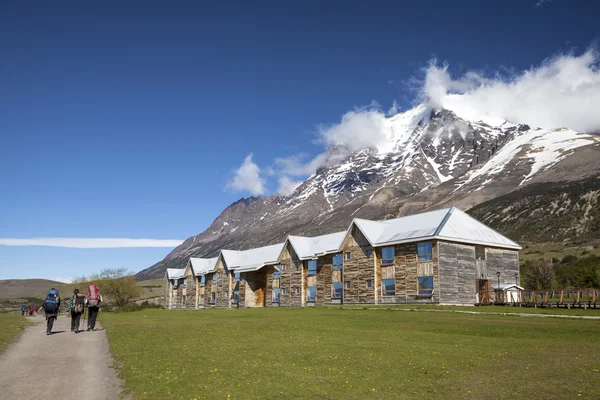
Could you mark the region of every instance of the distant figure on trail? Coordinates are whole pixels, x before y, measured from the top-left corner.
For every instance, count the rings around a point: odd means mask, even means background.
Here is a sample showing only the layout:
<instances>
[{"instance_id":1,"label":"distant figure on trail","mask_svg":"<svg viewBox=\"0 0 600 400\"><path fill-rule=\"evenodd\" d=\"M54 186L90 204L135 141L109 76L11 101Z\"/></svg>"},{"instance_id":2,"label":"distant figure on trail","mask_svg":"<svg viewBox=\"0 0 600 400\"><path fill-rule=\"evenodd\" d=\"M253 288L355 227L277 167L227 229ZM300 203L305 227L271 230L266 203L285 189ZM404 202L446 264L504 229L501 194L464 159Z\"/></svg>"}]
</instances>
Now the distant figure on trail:
<instances>
[{"instance_id":1,"label":"distant figure on trail","mask_svg":"<svg viewBox=\"0 0 600 400\"><path fill-rule=\"evenodd\" d=\"M80 333L80 322L81 316L85 309L86 301L85 295L79 292L79 289L75 289L72 296L69 301L67 308L67 316L70 312L71 316L71 331L76 333Z\"/></svg>"},{"instance_id":2,"label":"distant figure on trail","mask_svg":"<svg viewBox=\"0 0 600 400\"><path fill-rule=\"evenodd\" d=\"M99 311L99 306L102 301L102 298L96 285L91 283L88 287L88 303L87 301L88 308L88 326L87 331L95 330L96 319L98 315Z\"/></svg>"},{"instance_id":3,"label":"distant figure on trail","mask_svg":"<svg viewBox=\"0 0 600 400\"><path fill-rule=\"evenodd\" d=\"M33 316L35 312L35 307L32 305L34 304L30 305L29 310L29 316Z\"/></svg>"},{"instance_id":4,"label":"distant figure on trail","mask_svg":"<svg viewBox=\"0 0 600 400\"><path fill-rule=\"evenodd\" d=\"M26 312L27 309L25 305L24 304L21 308L21 315L24 316Z\"/></svg>"},{"instance_id":5,"label":"distant figure on trail","mask_svg":"<svg viewBox=\"0 0 600 400\"><path fill-rule=\"evenodd\" d=\"M43 307L45 312L45 316L47 321L47 335L51 334L53 323L57 319L60 305L60 299L58 291L54 288L51 288L44 302Z\"/></svg>"}]
</instances>

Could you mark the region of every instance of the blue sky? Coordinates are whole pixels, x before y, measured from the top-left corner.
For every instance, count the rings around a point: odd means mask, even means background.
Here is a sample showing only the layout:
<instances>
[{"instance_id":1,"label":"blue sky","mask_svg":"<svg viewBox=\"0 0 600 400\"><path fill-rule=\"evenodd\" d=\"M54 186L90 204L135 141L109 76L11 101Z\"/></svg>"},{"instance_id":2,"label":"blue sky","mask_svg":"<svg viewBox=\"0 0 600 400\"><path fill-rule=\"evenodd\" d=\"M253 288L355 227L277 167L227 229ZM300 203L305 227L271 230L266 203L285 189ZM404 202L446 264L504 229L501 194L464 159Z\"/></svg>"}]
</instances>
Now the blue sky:
<instances>
[{"instance_id":1,"label":"blue sky","mask_svg":"<svg viewBox=\"0 0 600 400\"><path fill-rule=\"evenodd\" d=\"M600 6L596 1L552 1L520 0L497 2L468 1L400 2L239 2L155 1L105 2L96 5L73 2L3 2L0 6L0 238L119 238L181 240L203 231L226 206L251 192L276 193L279 185L277 173L264 173L261 190L237 190L231 179L249 153L253 164L268 172L277 157L292 157L305 152L307 161L323 151L323 144L315 142L321 124L335 124L348 110L376 102L387 111L395 102L403 109L415 102L414 79L423 79L423 70L434 56L458 75L470 70L525 70L560 52L583 52L598 41ZM172 247L76 249L72 248L0 245L0 279L33 277L66 278L112 266L140 270L163 258Z\"/></svg>"}]
</instances>

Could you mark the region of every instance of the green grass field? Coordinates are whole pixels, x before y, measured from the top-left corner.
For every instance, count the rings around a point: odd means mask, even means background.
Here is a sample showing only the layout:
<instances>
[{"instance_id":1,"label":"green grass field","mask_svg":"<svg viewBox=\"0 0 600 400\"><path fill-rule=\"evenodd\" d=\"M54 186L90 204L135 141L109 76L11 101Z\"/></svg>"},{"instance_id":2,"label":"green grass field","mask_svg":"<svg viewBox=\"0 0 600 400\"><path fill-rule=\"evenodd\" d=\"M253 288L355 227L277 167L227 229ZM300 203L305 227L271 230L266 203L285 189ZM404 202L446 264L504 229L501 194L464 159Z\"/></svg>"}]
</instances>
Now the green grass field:
<instances>
[{"instance_id":1,"label":"green grass field","mask_svg":"<svg viewBox=\"0 0 600 400\"><path fill-rule=\"evenodd\" d=\"M449 399L597 398L600 388L600 321L445 313L314 308L310 309L256 309L183 311L149 310L129 314L105 313L101 317L127 389L140 399L272 399L312 398L361 399L416 398Z\"/></svg>"},{"instance_id":2,"label":"green grass field","mask_svg":"<svg viewBox=\"0 0 600 400\"><path fill-rule=\"evenodd\" d=\"M0 353L2 353L6 348L24 329L24 328L30 324L27 319L20 315L14 314L4 313L0 313Z\"/></svg>"}]
</instances>

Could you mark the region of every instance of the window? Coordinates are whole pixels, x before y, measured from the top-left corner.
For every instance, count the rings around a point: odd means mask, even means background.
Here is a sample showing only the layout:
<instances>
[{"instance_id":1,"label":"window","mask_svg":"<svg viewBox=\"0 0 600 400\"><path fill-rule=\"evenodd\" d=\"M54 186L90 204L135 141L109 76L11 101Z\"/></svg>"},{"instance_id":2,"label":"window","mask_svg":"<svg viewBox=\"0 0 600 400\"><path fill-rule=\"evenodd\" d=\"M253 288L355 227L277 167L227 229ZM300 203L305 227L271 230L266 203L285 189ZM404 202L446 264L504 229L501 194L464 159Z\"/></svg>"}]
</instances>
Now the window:
<instances>
[{"instance_id":1,"label":"window","mask_svg":"<svg viewBox=\"0 0 600 400\"><path fill-rule=\"evenodd\" d=\"M346 252L346 260L350 260L351 258L351 252Z\"/></svg>"},{"instance_id":2,"label":"window","mask_svg":"<svg viewBox=\"0 0 600 400\"><path fill-rule=\"evenodd\" d=\"M221 273L219 271L217 274L218 279L219 278L221 277Z\"/></svg>"},{"instance_id":3,"label":"window","mask_svg":"<svg viewBox=\"0 0 600 400\"><path fill-rule=\"evenodd\" d=\"M332 285L332 298L342 298L343 289L342 284L342 282L333 282Z\"/></svg>"},{"instance_id":4,"label":"window","mask_svg":"<svg viewBox=\"0 0 600 400\"><path fill-rule=\"evenodd\" d=\"M202 287L205 286L206 279L204 275L202 276L201 277L201 285Z\"/></svg>"},{"instance_id":5,"label":"window","mask_svg":"<svg viewBox=\"0 0 600 400\"><path fill-rule=\"evenodd\" d=\"M382 296L395 296L395 279L391 278L393 279L382 279Z\"/></svg>"},{"instance_id":6,"label":"window","mask_svg":"<svg viewBox=\"0 0 600 400\"><path fill-rule=\"evenodd\" d=\"M245 279L241 279L241 284L245 284Z\"/></svg>"},{"instance_id":7,"label":"window","mask_svg":"<svg viewBox=\"0 0 600 400\"><path fill-rule=\"evenodd\" d=\"M372 249L368 249L367 251L366 249L366 256L370 258L372 254Z\"/></svg>"},{"instance_id":8,"label":"window","mask_svg":"<svg viewBox=\"0 0 600 400\"><path fill-rule=\"evenodd\" d=\"M333 266L332 269L335 270L342 270L343 266L342 254L337 254L333 256L333 263L332 261Z\"/></svg>"},{"instance_id":9,"label":"window","mask_svg":"<svg viewBox=\"0 0 600 400\"><path fill-rule=\"evenodd\" d=\"M273 277L274 279L278 279L280 278L280 274L282 274L278 271L274 271Z\"/></svg>"},{"instance_id":10,"label":"window","mask_svg":"<svg viewBox=\"0 0 600 400\"><path fill-rule=\"evenodd\" d=\"M229 297L229 291L224 291L223 293L223 297L226 299L230 298Z\"/></svg>"},{"instance_id":11,"label":"window","mask_svg":"<svg viewBox=\"0 0 600 400\"><path fill-rule=\"evenodd\" d=\"M240 272L235 272L235 282L239 282L240 280Z\"/></svg>"},{"instance_id":12,"label":"window","mask_svg":"<svg viewBox=\"0 0 600 400\"><path fill-rule=\"evenodd\" d=\"M421 296L430 296L433 294L434 288L434 283L433 276L419 276L421 277L417 277L418 281L418 295Z\"/></svg>"},{"instance_id":13,"label":"window","mask_svg":"<svg viewBox=\"0 0 600 400\"><path fill-rule=\"evenodd\" d=\"M309 260L308 265L308 274L309 276L314 275L316 275L317 271L317 261L315 260Z\"/></svg>"},{"instance_id":14,"label":"window","mask_svg":"<svg viewBox=\"0 0 600 400\"><path fill-rule=\"evenodd\" d=\"M432 259L432 243L430 242L426 242L417 244L418 258L419 261L431 261Z\"/></svg>"},{"instance_id":15,"label":"window","mask_svg":"<svg viewBox=\"0 0 600 400\"><path fill-rule=\"evenodd\" d=\"M389 265L394 264L395 255L395 251L394 247L386 247L382 248L382 265Z\"/></svg>"},{"instance_id":16,"label":"window","mask_svg":"<svg viewBox=\"0 0 600 400\"><path fill-rule=\"evenodd\" d=\"M351 281L346 281L346 289L350 289L351 287Z\"/></svg>"},{"instance_id":17,"label":"window","mask_svg":"<svg viewBox=\"0 0 600 400\"><path fill-rule=\"evenodd\" d=\"M173 288L176 289L178 288L178 280L173 280Z\"/></svg>"},{"instance_id":18,"label":"window","mask_svg":"<svg viewBox=\"0 0 600 400\"><path fill-rule=\"evenodd\" d=\"M287 266L286 264L282 264L281 267L281 271L283 271L287 270Z\"/></svg>"},{"instance_id":19,"label":"window","mask_svg":"<svg viewBox=\"0 0 600 400\"><path fill-rule=\"evenodd\" d=\"M237 290L233 292L233 294L234 292L232 301L235 305L236 304L239 302L239 291Z\"/></svg>"},{"instance_id":20,"label":"window","mask_svg":"<svg viewBox=\"0 0 600 400\"><path fill-rule=\"evenodd\" d=\"M204 294L201 294L200 297L199 303L200 305L204 305Z\"/></svg>"},{"instance_id":21,"label":"window","mask_svg":"<svg viewBox=\"0 0 600 400\"><path fill-rule=\"evenodd\" d=\"M370 280L367 280L367 288L371 288L372 286L372 280L368 279Z\"/></svg>"},{"instance_id":22,"label":"window","mask_svg":"<svg viewBox=\"0 0 600 400\"><path fill-rule=\"evenodd\" d=\"M287 288L282 288L281 291L281 293L285 295L287 292Z\"/></svg>"},{"instance_id":23,"label":"window","mask_svg":"<svg viewBox=\"0 0 600 400\"><path fill-rule=\"evenodd\" d=\"M214 304L216 300L216 292L211 292L211 294L210 303Z\"/></svg>"},{"instance_id":24,"label":"window","mask_svg":"<svg viewBox=\"0 0 600 400\"><path fill-rule=\"evenodd\" d=\"M486 248L483 246L475 246L475 256L476 260L486 260Z\"/></svg>"},{"instance_id":25,"label":"window","mask_svg":"<svg viewBox=\"0 0 600 400\"><path fill-rule=\"evenodd\" d=\"M272 302L275 303L279 303L280 301L280 289L278 288L274 288L273 291Z\"/></svg>"},{"instance_id":26,"label":"window","mask_svg":"<svg viewBox=\"0 0 600 400\"><path fill-rule=\"evenodd\" d=\"M217 282L217 275L215 274L213 274L212 281L213 284L216 284Z\"/></svg>"},{"instance_id":27,"label":"window","mask_svg":"<svg viewBox=\"0 0 600 400\"><path fill-rule=\"evenodd\" d=\"M186 278L183 282L183 288L187 288L187 280Z\"/></svg>"},{"instance_id":28,"label":"window","mask_svg":"<svg viewBox=\"0 0 600 400\"><path fill-rule=\"evenodd\" d=\"M296 287L295 290L295 294L300 294L300 287Z\"/></svg>"},{"instance_id":29,"label":"window","mask_svg":"<svg viewBox=\"0 0 600 400\"><path fill-rule=\"evenodd\" d=\"M316 301L316 292L317 294L316 288L317 290L316 286L309 286L308 289L307 301Z\"/></svg>"},{"instance_id":30,"label":"window","mask_svg":"<svg viewBox=\"0 0 600 400\"><path fill-rule=\"evenodd\" d=\"M296 261L295 264L297 270L299 270L301 267L301 261Z\"/></svg>"}]
</instances>

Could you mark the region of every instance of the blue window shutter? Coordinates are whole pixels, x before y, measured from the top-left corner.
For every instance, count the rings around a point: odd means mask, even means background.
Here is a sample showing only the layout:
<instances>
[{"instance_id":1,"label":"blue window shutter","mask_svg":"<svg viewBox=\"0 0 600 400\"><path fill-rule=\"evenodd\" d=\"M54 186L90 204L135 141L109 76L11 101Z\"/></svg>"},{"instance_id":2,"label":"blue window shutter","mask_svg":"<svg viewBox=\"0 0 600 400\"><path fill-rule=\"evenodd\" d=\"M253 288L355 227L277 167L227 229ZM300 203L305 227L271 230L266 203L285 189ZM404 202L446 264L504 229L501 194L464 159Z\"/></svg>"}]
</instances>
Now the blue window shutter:
<instances>
[{"instance_id":1,"label":"blue window shutter","mask_svg":"<svg viewBox=\"0 0 600 400\"><path fill-rule=\"evenodd\" d=\"M296 261L295 264L297 270L299 270L301 267L301 263L300 261Z\"/></svg>"},{"instance_id":2,"label":"blue window shutter","mask_svg":"<svg viewBox=\"0 0 600 400\"><path fill-rule=\"evenodd\" d=\"M273 302L278 303L280 300L280 289L278 288L274 288L273 291Z\"/></svg>"},{"instance_id":3,"label":"blue window shutter","mask_svg":"<svg viewBox=\"0 0 600 400\"><path fill-rule=\"evenodd\" d=\"M310 301L316 301L316 296L317 290L316 286L309 286L308 289L308 295L307 300Z\"/></svg>"},{"instance_id":4,"label":"blue window shutter","mask_svg":"<svg viewBox=\"0 0 600 400\"><path fill-rule=\"evenodd\" d=\"M273 275L274 280L275 279L279 279L280 277L280 273L279 271L275 271Z\"/></svg>"},{"instance_id":5,"label":"blue window shutter","mask_svg":"<svg viewBox=\"0 0 600 400\"><path fill-rule=\"evenodd\" d=\"M382 249L382 264L385 265L389 265L394 264L395 252L395 251L394 247L385 247L383 248Z\"/></svg>"},{"instance_id":6,"label":"blue window shutter","mask_svg":"<svg viewBox=\"0 0 600 400\"><path fill-rule=\"evenodd\" d=\"M419 261L428 261L432 260L432 242L425 242L421 243L418 243L417 246L418 257Z\"/></svg>"},{"instance_id":7,"label":"blue window shutter","mask_svg":"<svg viewBox=\"0 0 600 400\"><path fill-rule=\"evenodd\" d=\"M395 296L395 280L396 279L393 278L389 279L382 279L382 288L383 296Z\"/></svg>"},{"instance_id":8,"label":"blue window shutter","mask_svg":"<svg viewBox=\"0 0 600 400\"><path fill-rule=\"evenodd\" d=\"M343 288L342 282L333 282L332 285L333 290L332 293L332 298L342 298Z\"/></svg>"},{"instance_id":9,"label":"blue window shutter","mask_svg":"<svg viewBox=\"0 0 600 400\"><path fill-rule=\"evenodd\" d=\"M317 269L317 261L315 260L309 260L308 265L308 274L309 276L314 275L316 275Z\"/></svg>"},{"instance_id":10,"label":"blue window shutter","mask_svg":"<svg viewBox=\"0 0 600 400\"><path fill-rule=\"evenodd\" d=\"M212 281L213 284L216 284L217 282L217 275L215 274L213 274Z\"/></svg>"},{"instance_id":11,"label":"blue window shutter","mask_svg":"<svg viewBox=\"0 0 600 400\"><path fill-rule=\"evenodd\" d=\"M205 286L206 278L204 275L202 276L201 277L201 286Z\"/></svg>"},{"instance_id":12,"label":"blue window shutter","mask_svg":"<svg viewBox=\"0 0 600 400\"><path fill-rule=\"evenodd\" d=\"M342 254L337 254L333 256L333 269L336 270L341 270L343 266L343 261Z\"/></svg>"},{"instance_id":13,"label":"blue window shutter","mask_svg":"<svg viewBox=\"0 0 600 400\"><path fill-rule=\"evenodd\" d=\"M240 272L235 272L235 282L239 282L240 280Z\"/></svg>"}]
</instances>

